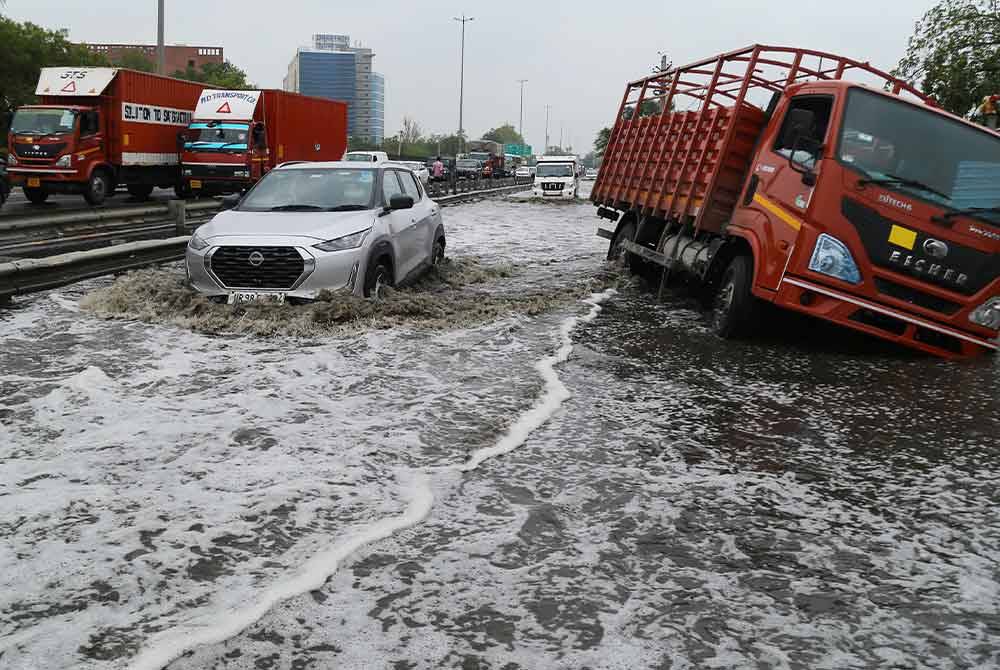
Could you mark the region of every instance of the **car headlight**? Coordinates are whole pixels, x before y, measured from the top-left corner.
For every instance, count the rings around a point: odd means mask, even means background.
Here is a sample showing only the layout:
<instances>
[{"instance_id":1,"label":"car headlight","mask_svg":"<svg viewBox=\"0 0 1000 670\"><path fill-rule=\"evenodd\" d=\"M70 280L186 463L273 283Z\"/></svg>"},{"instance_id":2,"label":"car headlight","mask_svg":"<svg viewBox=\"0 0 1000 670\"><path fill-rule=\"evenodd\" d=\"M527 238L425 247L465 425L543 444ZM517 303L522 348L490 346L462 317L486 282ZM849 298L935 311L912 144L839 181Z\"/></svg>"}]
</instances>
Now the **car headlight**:
<instances>
[{"instance_id":1,"label":"car headlight","mask_svg":"<svg viewBox=\"0 0 1000 670\"><path fill-rule=\"evenodd\" d=\"M989 299L970 313L969 320L974 323L994 330L1000 330L1000 295Z\"/></svg>"},{"instance_id":2,"label":"car headlight","mask_svg":"<svg viewBox=\"0 0 1000 670\"><path fill-rule=\"evenodd\" d=\"M188 168L186 168L182 170L183 177L184 176L192 176L192 169Z\"/></svg>"},{"instance_id":3,"label":"car headlight","mask_svg":"<svg viewBox=\"0 0 1000 670\"><path fill-rule=\"evenodd\" d=\"M209 243L202 238L196 233L195 233L190 237L188 245L192 250L199 251L204 249L209 246Z\"/></svg>"},{"instance_id":4,"label":"car headlight","mask_svg":"<svg viewBox=\"0 0 1000 670\"><path fill-rule=\"evenodd\" d=\"M58 159L55 164L56 167L67 167L65 168L71 167L71 154L65 154Z\"/></svg>"},{"instance_id":5,"label":"car headlight","mask_svg":"<svg viewBox=\"0 0 1000 670\"><path fill-rule=\"evenodd\" d=\"M861 276L858 267L846 245L836 238L826 234L821 234L818 239L808 266L810 270L843 280L850 283L857 284L861 282Z\"/></svg>"},{"instance_id":6,"label":"car headlight","mask_svg":"<svg viewBox=\"0 0 1000 670\"><path fill-rule=\"evenodd\" d=\"M371 228L338 238L333 239L313 246L315 248L327 252L346 250L360 247L371 230Z\"/></svg>"},{"instance_id":7,"label":"car headlight","mask_svg":"<svg viewBox=\"0 0 1000 670\"><path fill-rule=\"evenodd\" d=\"M10 153L7 157L7 163L9 166L12 165L17 165L18 163L17 158L14 153Z\"/></svg>"}]
</instances>

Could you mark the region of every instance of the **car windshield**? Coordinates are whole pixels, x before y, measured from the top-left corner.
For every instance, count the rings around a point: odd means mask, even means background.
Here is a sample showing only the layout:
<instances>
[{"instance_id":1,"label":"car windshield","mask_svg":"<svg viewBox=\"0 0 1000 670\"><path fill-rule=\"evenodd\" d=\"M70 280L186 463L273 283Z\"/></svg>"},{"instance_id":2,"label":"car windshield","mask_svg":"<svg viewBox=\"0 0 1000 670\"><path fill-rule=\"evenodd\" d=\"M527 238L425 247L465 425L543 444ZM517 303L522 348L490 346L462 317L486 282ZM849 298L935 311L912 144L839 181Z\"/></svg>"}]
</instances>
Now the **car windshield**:
<instances>
[{"instance_id":1,"label":"car windshield","mask_svg":"<svg viewBox=\"0 0 1000 670\"><path fill-rule=\"evenodd\" d=\"M75 111L66 109L19 109L14 116L10 127L11 132L18 134L44 135L55 134L63 134L73 132L77 115Z\"/></svg>"},{"instance_id":2,"label":"car windshield","mask_svg":"<svg viewBox=\"0 0 1000 670\"><path fill-rule=\"evenodd\" d=\"M248 141L249 125L245 123L241 124L235 123L192 123L185 133L186 142L183 147L187 150L207 152L216 151L246 151L248 147Z\"/></svg>"},{"instance_id":3,"label":"car windshield","mask_svg":"<svg viewBox=\"0 0 1000 670\"><path fill-rule=\"evenodd\" d=\"M1000 206L1000 138L986 130L979 130L934 112L861 89L851 89L841 130L837 155L840 162L860 172L863 178L881 182L884 186L953 210L976 208L994 208ZM980 212L973 215L1000 224L1000 213Z\"/></svg>"},{"instance_id":4,"label":"car windshield","mask_svg":"<svg viewBox=\"0 0 1000 670\"><path fill-rule=\"evenodd\" d=\"M480 163L476 160L470 160L459 160L456 165L461 168L480 168Z\"/></svg>"},{"instance_id":5,"label":"car windshield","mask_svg":"<svg viewBox=\"0 0 1000 670\"><path fill-rule=\"evenodd\" d=\"M554 163L552 164L541 164L537 166L536 175L540 177L571 177L575 174L572 164L566 163Z\"/></svg>"},{"instance_id":6,"label":"car windshield","mask_svg":"<svg viewBox=\"0 0 1000 670\"><path fill-rule=\"evenodd\" d=\"M373 158L370 154L360 153L348 153L345 157L344 161L355 162L374 162Z\"/></svg>"},{"instance_id":7,"label":"car windshield","mask_svg":"<svg viewBox=\"0 0 1000 670\"><path fill-rule=\"evenodd\" d=\"M237 208L242 211L344 211L369 209L373 207L375 176L375 169L300 168L273 170L255 186Z\"/></svg>"}]
</instances>

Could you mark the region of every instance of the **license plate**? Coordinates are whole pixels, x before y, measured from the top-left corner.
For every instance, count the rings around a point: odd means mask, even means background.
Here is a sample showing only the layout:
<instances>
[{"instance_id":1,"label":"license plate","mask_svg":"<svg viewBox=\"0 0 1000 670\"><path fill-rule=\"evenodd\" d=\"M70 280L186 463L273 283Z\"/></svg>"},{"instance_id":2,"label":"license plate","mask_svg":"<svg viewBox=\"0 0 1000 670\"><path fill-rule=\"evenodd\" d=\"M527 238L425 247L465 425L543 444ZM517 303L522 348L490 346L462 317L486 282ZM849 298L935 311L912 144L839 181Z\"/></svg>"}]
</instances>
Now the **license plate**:
<instances>
[{"instance_id":1,"label":"license plate","mask_svg":"<svg viewBox=\"0 0 1000 670\"><path fill-rule=\"evenodd\" d=\"M190 188L195 189L201 189L202 187L202 182L199 180L191 180L190 183Z\"/></svg>"},{"instance_id":2,"label":"license plate","mask_svg":"<svg viewBox=\"0 0 1000 670\"><path fill-rule=\"evenodd\" d=\"M34 177L29 177L27 180L27 186L30 188L37 188L41 186L41 182L40 178Z\"/></svg>"},{"instance_id":3,"label":"license plate","mask_svg":"<svg viewBox=\"0 0 1000 670\"><path fill-rule=\"evenodd\" d=\"M250 303L265 304L284 304L286 295L285 293L276 293L272 292L266 293L244 292L230 292L228 299L228 304L246 304Z\"/></svg>"}]
</instances>

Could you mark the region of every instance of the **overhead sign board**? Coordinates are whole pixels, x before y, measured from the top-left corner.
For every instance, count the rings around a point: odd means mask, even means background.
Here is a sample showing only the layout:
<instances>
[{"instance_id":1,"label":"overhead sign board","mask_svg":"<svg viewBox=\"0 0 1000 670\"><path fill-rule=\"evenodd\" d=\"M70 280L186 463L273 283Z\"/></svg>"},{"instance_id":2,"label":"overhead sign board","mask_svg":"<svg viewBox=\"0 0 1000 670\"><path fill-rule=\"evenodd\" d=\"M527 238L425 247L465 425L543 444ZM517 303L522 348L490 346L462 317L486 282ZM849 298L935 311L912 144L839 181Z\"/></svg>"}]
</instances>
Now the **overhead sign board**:
<instances>
[{"instance_id":1,"label":"overhead sign board","mask_svg":"<svg viewBox=\"0 0 1000 670\"><path fill-rule=\"evenodd\" d=\"M504 144L504 151L506 154L510 154L518 156L528 156L532 155L532 149L531 145L515 144Z\"/></svg>"},{"instance_id":2,"label":"overhead sign board","mask_svg":"<svg viewBox=\"0 0 1000 670\"><path fill-rule=\"evenodd\" d=\"M199 97L194 116L198 120L216 120L247 121L253 119L255 109L261 94L261 91L221 90L204 89Z\"/></svg>"},{"instance_id":3,"label":"overhead sign board","mask_svg":"<svg viewBox=\"0 0 1000 670\"><path fill-rule=\"evenodd\" d=\"M35 94L41 96L100 96L118 72L116 68L66 67L48 67L42 69Z\"/></svg>"}]
</instances>

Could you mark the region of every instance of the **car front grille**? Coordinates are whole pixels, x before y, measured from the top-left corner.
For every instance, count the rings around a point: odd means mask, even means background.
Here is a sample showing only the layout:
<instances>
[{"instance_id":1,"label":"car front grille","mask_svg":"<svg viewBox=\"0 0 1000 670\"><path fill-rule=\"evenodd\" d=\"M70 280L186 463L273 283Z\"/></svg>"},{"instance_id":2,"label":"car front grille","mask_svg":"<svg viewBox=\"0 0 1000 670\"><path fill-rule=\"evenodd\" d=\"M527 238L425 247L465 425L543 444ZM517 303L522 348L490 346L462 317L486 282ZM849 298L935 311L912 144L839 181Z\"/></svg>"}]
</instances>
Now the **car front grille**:
<instances>
[{"instance_id":1,"label":"car front grille","mask_svg":"<svg viewBox=\"0 0 1000 670\"><path fill-rule=\"evenodd\" d=\"M210 261L211 270L225 288L282 289L287 290L295 286L305 269L305 262L295 247L240 246L224 246L217 249L212 255Z\"/></svg>"}]
</instances>

